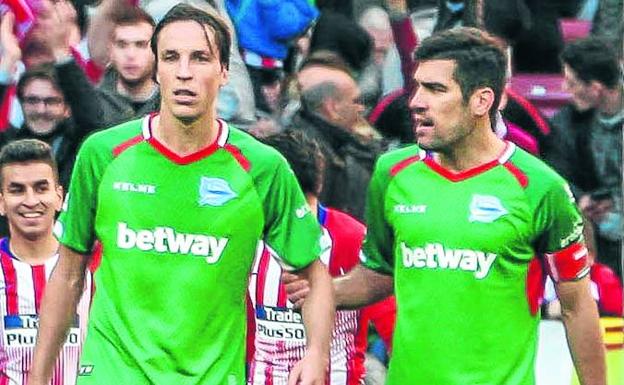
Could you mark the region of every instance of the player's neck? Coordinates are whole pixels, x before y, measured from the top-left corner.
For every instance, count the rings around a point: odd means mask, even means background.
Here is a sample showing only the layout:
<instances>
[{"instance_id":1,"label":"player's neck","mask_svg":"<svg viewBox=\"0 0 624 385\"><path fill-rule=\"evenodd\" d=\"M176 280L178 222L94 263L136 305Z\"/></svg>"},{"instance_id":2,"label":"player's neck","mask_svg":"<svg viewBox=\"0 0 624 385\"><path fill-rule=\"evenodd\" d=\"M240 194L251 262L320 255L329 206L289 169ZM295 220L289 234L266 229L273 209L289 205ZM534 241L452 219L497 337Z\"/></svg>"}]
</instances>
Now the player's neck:
<instances>
[{"instance_id":1,"label":"player's neck","mask_svg":"<svg viewBox=\"0 0 624 385\"><path fill-rule=\"evenodd\" d=\"M470 134L447 151L439 152L436 153L436 159L442 167L452 171L460 172L474 168L487 163L500 157L505 148L506 144L503 140L499 139L491 129L489 120L481 122Z\"/></svg>"},{"instance_id":2,"label":"player's neck","mask_svg":"<svg viewBox=\"0 0 624 385\"><path fill-rule=\"evenodd\" d=\"M32 240L16 234L9 237L9 248L14 256L21 261L31 265L39 265L44 263L51 257L57 253L58 249L58 242L54 236L50 233L49 235L36 239Z\"/></svg>"},{"instance_id":3,"label":"player's neck","mask_svg":"<svg viewBox=\"0 0 624 385\"><path fill-rule=\"evenodd\" d=\"M313 194L307 193L306 192L305 197L307 202L312 214L313 214L315 218L318 216L318 206L319 204L317 196Z\"/></svg>"},{"instance_id":4,"label":"player's neck","mask_svg":"<svg viewBox=\"0 0 624 385\"><path fill-rule=\"evenodd\" d=\"M169 149L178 155L183 156L189 155L207 147L217 139L219 125L213 114L207 114L190 124L185 124L170 114L162 110L160 115L154 117L152 135Z\"/></svg>"}]
</instances>

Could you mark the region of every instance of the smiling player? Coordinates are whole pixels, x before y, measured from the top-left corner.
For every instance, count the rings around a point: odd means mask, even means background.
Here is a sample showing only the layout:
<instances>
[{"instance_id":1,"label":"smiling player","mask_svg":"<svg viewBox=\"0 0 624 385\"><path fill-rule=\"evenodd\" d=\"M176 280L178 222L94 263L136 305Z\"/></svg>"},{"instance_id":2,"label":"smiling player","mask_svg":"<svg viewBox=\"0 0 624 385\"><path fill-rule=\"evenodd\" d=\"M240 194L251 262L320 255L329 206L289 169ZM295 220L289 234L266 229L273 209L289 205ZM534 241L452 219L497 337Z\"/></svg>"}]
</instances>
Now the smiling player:
<instances>
[{"instance_id":1,"label":"smiling player","mask_svg":"<svg viewBox=\"0 0 624 385\"><path fill-rule=\"evenodd\" d=\"M61 208L63 191L59 184L57 168L49 145L39 140L26 139L9 143L0 152L0 213L8 219L10 236L0 240L0 306L2 317L0 328L0 385L25 385L33 356L42 298L48 279L58 260L58 244L52 232L55 215ZM79 356L86 330L90 296L90 275L86 275L85 291L78 306L78 313L74 312L69 332L64 341L59 359L55 363L51 385L73 385L76 381Z\"/></svg>"}]
</instances>

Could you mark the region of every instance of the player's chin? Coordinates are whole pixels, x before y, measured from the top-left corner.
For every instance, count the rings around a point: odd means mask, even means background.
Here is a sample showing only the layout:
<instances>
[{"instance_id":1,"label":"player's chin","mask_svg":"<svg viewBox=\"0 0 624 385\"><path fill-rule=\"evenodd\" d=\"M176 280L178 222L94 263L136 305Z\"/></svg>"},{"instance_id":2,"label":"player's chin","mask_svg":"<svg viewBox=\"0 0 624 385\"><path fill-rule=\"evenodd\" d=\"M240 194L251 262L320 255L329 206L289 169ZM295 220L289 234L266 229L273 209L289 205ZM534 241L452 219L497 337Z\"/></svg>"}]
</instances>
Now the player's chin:
<instances>
[{"instance_id":1,"label":"player's chin","mask_svg":"<svg viewBox=\"0 0 624 385\"><path fill-rule=\"evenodd\" d=\"M202 113L196 110L191 108L177 108L173 113L174 117L184 124L187 125L191 124L198 120L202 115Z\"/></svg>"}]
</instances>

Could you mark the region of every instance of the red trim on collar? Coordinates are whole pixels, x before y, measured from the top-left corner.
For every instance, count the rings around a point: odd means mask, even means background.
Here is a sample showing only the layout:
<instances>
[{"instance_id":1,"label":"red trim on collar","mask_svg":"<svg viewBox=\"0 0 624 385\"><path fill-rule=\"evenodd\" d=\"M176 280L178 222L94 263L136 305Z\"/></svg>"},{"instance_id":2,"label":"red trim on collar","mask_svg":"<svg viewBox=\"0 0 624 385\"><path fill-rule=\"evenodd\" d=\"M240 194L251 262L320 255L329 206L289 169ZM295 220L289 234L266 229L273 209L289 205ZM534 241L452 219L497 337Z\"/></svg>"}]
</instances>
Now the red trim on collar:
<instances>
[{"instance_id":1,"label":"red trim on collar","mask_svg":"<svg viewBox=\"0 0 624 385\"><path fill-rule=\"evenodd\" d=\"M237 161L244 170L248 172L251 167L251 163L242 153L239 148L235 146L230 144L226 144L223 148L231 154Z\"/></svg>"},{"instance_id":2,"label":"red trim on collar","mask_svg":"<svg viewBox=\"0 0 624 385\"><path fill-rule=\"evenodd\" d=\"M144 139L143 135L142 133L120 144L113 149L113 157L117 157L126 150L131 147L143 141Z\"/></svg>"},{"instance_id":3,"label":"red trim on collar","mask_svg":"<svg viewBox=\"0 0 624 385\"><path fill-rule=\"evenodd\" d=\"M149 126L150 136L147 142L151 144L156 150L176 164L183 165L187 165L205 158L212 154L220 147L218 141L221 136L223 129L222 123L218 120L219 127L217 135L213 142L206 147L194 153L183 156L177 154L168 148L154 137L152 130L152 123L154 115L149 117Z\"/></svg>"},{"instance_id":4,"label":"red trim on collar","mask_svg":"<svg viewBox=\"0 0 624 385\"><path fill-rule=\"evenodd\" d=\"M504 163L504 167L514 176L519 183L522 188L526 188L529 182L527 175L512 163L512 162L509 161Z\"/></svg>"},{"instance_id":5,"label":"red trim on collar","mask_svg":"<svg viewBox=\"0 0 624 385\"><path fill-rule=\"evenodd\" d=\"M457 172L447 169L436 162L429 153L425 158L423 162L435 172L447 179L453 182L459 182L465 180L483 173L501 164L501 158L506 154L509 149L510 144L506 142L506 146L496 159L472 168L463 171Z\"/></svg>"},{"instance_id":6,"label":"red trim on collar","mask_svg":"<svg viewBox=\"0 0 624 385\"><path fill-rule=\"evenodd\" d=\"M399 162L393 166L390 170L390 175L393 177L413 163L414 163L421 160L421 156L415 155L417 156L412 156L405 159Z\"/></svg>"}]
</instances>

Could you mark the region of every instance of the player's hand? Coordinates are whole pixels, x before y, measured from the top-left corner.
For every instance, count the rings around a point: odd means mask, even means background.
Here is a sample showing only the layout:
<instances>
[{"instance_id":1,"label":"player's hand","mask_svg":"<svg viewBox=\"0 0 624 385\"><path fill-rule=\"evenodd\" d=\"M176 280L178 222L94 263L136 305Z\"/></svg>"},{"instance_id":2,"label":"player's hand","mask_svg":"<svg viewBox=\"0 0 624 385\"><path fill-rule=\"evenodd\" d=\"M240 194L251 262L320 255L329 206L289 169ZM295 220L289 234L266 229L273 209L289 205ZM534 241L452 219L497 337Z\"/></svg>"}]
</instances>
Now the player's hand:
<instances>
[{"instance_id":1,"label":"player's hand","mask_svg":"<svg viewBox=\"0 0 624 385\"><path fill-rule=\"evenodd\" d=\"M293 305L296 309L300 309L303 305L304 301L308 294L310 289L308 281L304 279L297 275L286 272L282 272L282 282L285 286L286 291L288 298Z\"/></svg>"},{"instance_id":2,"label":"player's hand","mask_svg":"<svg viewBox=\"0 0 624 385\"><path fill-rule=\"evenodd\" d=\"M71 33L72 31L71 26L76 23L76 12L71 3L65 0L61 0L54 2L50 0L42 0L38 14L37 29L45 32L38 36L41 41L51 50L56 58L64 57L70 53L70 46L75 42Z\"/></svg>"},{"instance_id":3,"label":"player's hand","mask_svg":"<svg viewBox=\"0 0 624 385\"><path fill-rule=\"evenodd\" d=\"M328 356L314 351L308 351L302 360L301 360L294 366L289 375L288 381L288 385L325 385L326 374L328 365Z\"/></svg>"},{"instance_id":4,"label":"player's hand","mask_svg":"<svg viewBox=\"0 0 624 385\"><path fill-rule=\"evenodd\" d=\"M10 72L12 72L16 63L21 59L22 53L18 39L14 33L15 21L15 16L10 10L0 19L0 44L2 56L0 58L0 69Z\"/></svg>"}]
</instances>

